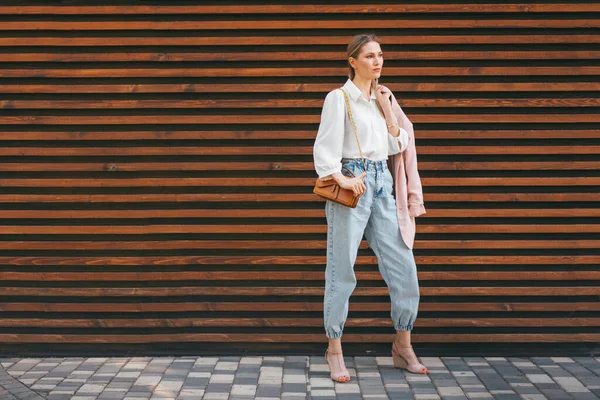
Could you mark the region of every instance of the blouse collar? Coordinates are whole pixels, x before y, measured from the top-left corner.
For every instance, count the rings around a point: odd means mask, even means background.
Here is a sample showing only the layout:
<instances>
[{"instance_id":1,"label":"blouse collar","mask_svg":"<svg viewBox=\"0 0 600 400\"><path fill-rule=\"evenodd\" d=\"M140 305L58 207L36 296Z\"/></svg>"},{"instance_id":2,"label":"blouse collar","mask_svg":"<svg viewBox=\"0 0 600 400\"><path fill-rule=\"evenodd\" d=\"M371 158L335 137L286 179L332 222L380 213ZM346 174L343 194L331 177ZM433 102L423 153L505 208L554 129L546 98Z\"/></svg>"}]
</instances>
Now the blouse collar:
<instances>
[{"instance_id":1,"label":"blouse collar","mask_svg":"<svg viewBox=\"0 0 600 400\"><path fill-rule=\"evenodd\" d=\"M351 79L348 79L344 85L343 87L354 101L358 101L358 99L362 96L362 92L361 91L354 83ZM376 99L375 93L371 90L371 99Z\"/></svg>"}]
</instances>

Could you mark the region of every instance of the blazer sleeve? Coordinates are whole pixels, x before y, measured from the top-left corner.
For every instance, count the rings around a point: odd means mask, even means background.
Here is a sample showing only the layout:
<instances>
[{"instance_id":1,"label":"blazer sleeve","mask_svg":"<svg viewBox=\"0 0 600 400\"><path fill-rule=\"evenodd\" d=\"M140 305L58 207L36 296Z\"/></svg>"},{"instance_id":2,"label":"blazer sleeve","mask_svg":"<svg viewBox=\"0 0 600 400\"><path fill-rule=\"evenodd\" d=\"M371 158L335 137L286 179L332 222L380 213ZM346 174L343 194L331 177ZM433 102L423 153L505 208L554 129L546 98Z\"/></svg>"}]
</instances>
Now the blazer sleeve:
<instances>
[{"instance_id":1,"label":"blazer sleeve","mask_svg":"<svg viewBox=\"0 0 600 400\"><path fill-rule=\"evenodd\" d=\"M403 153L403 160L405 167L407 182L407 202L409 210L409 214L414 217L427 213L424 204L422 186L417 165L417 157L413 124L412 124L399 105L392 93L392 107L396 116L398 121L402 121L403 126L407 130L409 140L407 148Z\"/></svg>"}]
</instances>

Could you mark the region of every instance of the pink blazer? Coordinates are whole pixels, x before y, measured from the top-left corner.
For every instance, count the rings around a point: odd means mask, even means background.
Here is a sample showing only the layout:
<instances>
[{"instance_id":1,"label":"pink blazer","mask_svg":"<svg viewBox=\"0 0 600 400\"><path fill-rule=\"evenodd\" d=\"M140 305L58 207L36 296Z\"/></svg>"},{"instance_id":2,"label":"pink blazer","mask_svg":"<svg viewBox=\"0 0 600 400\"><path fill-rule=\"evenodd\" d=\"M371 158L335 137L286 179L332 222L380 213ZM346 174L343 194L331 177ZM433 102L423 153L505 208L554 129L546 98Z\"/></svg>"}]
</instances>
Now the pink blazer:
<instances>
[{"instance_id":1,"label":"pink blazer","mask_svg":"<svg viewBox=\"0 0 600 400\"><path fill-rule=\"evenodd\" d=\"M397 118L398 122L409 134L409 143L405 151L389 157L388 162L390 169L394 178L394 182L396 202L398 222L402 237L406 245L411 249L413 248L416 229L415 217L419 216L426 213L423 198L422 186L417 166L417 158L413 125L403 111L392 94L392 108ZM384 85L384 91L390 91Z\"/></svg>"}]
</instances>

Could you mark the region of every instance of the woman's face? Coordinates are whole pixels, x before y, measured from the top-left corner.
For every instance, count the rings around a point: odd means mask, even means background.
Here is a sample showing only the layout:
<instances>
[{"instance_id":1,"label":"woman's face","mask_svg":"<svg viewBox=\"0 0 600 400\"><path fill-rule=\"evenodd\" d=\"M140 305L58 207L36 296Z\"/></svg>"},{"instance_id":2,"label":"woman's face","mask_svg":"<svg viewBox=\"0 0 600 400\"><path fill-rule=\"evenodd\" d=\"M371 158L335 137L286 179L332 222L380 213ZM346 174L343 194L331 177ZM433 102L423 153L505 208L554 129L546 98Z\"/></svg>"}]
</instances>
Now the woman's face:
<instances>
[{"instance_id":1,"label":"woman's face","mask_svg":"<svg viewBox=\"0 0 600 400\"><path fill-rule=\"evenodd\" d=\"M358 56L356 59L352 57L349 58L350 64L354 67L356 75L360 76L365 79L380 79L383 63L383 55L379 43L372 41L362 46Z\"/></svg>"}]
</instances>

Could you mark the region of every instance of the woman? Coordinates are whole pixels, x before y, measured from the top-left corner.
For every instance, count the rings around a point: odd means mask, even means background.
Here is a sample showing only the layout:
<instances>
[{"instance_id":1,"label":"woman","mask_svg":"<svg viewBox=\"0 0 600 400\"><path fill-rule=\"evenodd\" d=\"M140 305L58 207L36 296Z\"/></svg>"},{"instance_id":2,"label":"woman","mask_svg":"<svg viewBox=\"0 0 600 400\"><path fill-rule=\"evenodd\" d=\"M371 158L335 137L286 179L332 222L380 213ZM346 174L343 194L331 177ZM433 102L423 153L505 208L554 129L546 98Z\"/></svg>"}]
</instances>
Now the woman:
<instances>
[{"instance_id":1,"label":"woman","mask_svg":"<svg viewBox=\"0 0 600 400\"><path fill-rule=\"evenodd\" d=\"M394 365L414 373L426 374L429 370L419 363L411 345L410 332L416 318L419 299L419 290L415 263L411 248L403 241L398 223L396 202L392 194L393 177L387 166L387 158L404 151L409 146L409 134L398 122L398 118L391 105L395 100L390 90L377 84L383 65L383 55L376 35L357 35L348 45L349 78L342 89L346 94L364 159L364 163L347 111L344 93L337 89L330 92L325 99L320 124L313 151L315 167L320 179L334 179L342 188L351 189L355 195L362 195L356 208L350 208L330 201L326 201L326 214L328 226L326 278L324 304L324 324L329 343L325 357L333 380L339 382L348 382L350 378L342 356L341 337L348 310L349 297L357 284L353 268L359 246L364 233L378 260L379 269L389 289L392 306L391 314L396 333L392 349Z\"/></svg>"}]
</instances>

